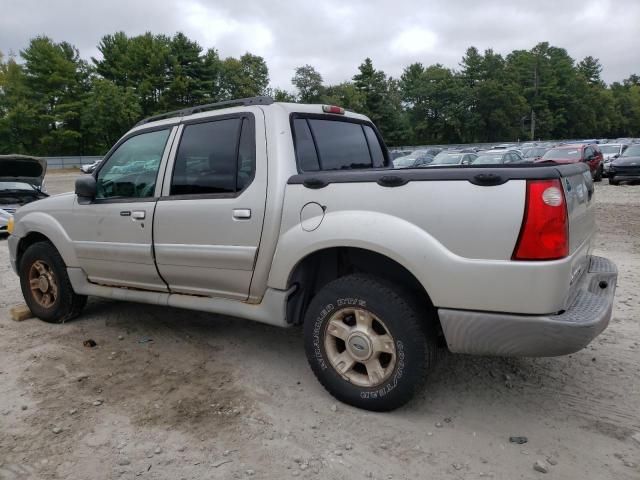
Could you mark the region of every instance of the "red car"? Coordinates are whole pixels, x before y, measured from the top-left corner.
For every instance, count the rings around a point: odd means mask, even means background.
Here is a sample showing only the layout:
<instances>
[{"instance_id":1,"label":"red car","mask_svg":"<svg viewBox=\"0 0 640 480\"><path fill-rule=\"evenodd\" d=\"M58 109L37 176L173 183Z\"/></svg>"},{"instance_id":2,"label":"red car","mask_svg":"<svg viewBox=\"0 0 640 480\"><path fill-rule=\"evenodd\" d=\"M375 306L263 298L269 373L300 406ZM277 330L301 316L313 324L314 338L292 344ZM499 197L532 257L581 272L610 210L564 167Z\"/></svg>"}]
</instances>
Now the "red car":
<instances>
[{"instance_id":1,"label":"red car","mask_svg":"<svg viewBox=\"0 0 640 480\"><path fill-rule=\"evenodd\" d=\"M597 144L569 144L552 148L546 152L543 156L535 161L535 163L544 162L552 162L565 164L568 163L575 163L584 162L588 164L594 181L598 182L602 180L603 172L603 155Z\"/></svg>"}]
</instances>

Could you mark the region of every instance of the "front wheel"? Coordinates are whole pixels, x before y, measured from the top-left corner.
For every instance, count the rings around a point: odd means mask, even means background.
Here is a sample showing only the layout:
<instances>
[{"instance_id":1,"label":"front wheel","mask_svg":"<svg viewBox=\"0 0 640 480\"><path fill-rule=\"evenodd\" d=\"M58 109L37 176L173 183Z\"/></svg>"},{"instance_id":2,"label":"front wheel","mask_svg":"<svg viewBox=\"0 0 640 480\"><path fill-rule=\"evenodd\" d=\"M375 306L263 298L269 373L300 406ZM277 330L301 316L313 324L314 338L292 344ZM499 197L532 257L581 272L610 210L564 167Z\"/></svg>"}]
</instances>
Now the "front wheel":
<instances>
[{"instance_id":1,"label":"front wheel","mask_svg":"<svg viewBox=\"0 0 640 480\"><path fill-rule=\"evenodd\" d=\"M362 274L353 274L333 281L320 290L311 302L305 316L304 327L304 337L306 354L311 367L321 384L336 398L350 405L374 411L388 411L399 407L411 399L424 381L428 370L434 362L436 355L435 337L428 328L427 319L413 302L410 295L371 276Z\"/></svg>"},{"instance_id":2,"label":"front wheel","mask_svg":"<svg viewBox=\"0 0 640 480\"><path fill-rule=\"evenodd\" d=\"M69 279L64 261L55 247L47 241L33 244L27 248L20 261L19 272L21 288L26 304L34 315L44 321L52 323L62 323L79 315L86 304L87 298L74 292Z\"/></svg>"},{"instance_id":3,"label":"front wheel","mask_svg":"<svg viewBox=\"0 0 640 480\"><path fill-rule=\"evenodd\" d=\"M609 184L612 185L619 185L620 182L614 178L614 177L610 175L609 178Z\"/></svg>"},{"instance_id":4,"label":"front wheel","mask_svg":"<svg viewBox=\"0 0 640 480\"><path fill-rule=\"evenodd\" d=\"M597 170L593 178L594 182L601 182L603 177L603 168L601 165Z\"/></svg>"}]
</instances>

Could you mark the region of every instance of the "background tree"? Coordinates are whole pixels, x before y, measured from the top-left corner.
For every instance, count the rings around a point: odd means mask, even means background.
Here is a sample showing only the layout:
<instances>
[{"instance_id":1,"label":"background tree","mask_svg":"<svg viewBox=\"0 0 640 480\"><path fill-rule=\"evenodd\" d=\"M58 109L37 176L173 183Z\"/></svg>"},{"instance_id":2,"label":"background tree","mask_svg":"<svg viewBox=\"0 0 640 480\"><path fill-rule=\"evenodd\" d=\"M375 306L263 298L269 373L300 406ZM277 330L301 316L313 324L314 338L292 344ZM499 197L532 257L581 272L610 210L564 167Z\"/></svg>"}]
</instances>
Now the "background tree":
<instances>
[{"instance_id":1,"label":"background tree","mask_svg":"<svg viewBox=\"0 0 640 480\"><path fill-rule=\"evenodd\" d=\"M134 89L130 87L122 87L102 78L95 78L93 82L93 88L84 100L81 119L83 136L85 140L85 151L92 154L98 154L106 152L127 130L141 118L141 108L138 103Z\"/></svg>"},{"instance_id":2,"label":"background tree","mask_svg":"<svg viewBox=\"0 0 640 480\"><path fill-rule=\"evenodd\" d=\"M292 82L297 94L269 86L269 70L263 58L250 53L222 59L215 47L205 49L182 33L171 36L148 33L130 37L121 31L102 36L98 46L100 56L89 63L83 60L75 47L66 42L57 43L46 37L34 37L19 55L0 56L0 153L16 152L43 155L103 154L122 134L143 117L192 105L265 94L273 96L277 101L334 104L368 115L377 125L389 145L509 141L530 138L532 131L536 139L640 137L640 76L634 74L608 86L601 78L602 67L598 59L588 56L577 62L564 49L542 42L527 50L515 50L504 56L489 49L482 52L472 46L466 50L456 70L438 64L416 63L407 66L398 80L375 68L370 58L365 59L352 80L325 86L322 76L314 66L306 64L295 69Z\"/></svg>"},{"instance_id":3,"label":"background tree","mask_svg":"<svg viewBox=\"0 0 640 480\"><path fill-rule=\"evenodd\" d=\"M28 101L29 93L26 85L23 67L16 62L15 56L10 56L7 60L0 52L0 154L13 153L25 153L37 151L39 142L42 132L38 127L38 114L34 108L32 103Z\"/></svg>"},{"instance_id":4,"label":"background tree","mask_svg":"<svg viewBox=\"0 0 640 480\"><path fill-rule=\"evenodd\" d=\"M411 137L408 123L404 121L401 102L401 95L399 91L399 83L386 75L383 71L375 69L370 58L366 58L358 68L359 72L353 78L353 84L362 99L362 109L360 113L364 113L377 125L386 141L390 144L399 144L404 143Z\"/></svg>"},{"instance_id":5,"label":"background tree","mask_svg":"<svg viewBox=\"0 0 640 480\"><path fill-rule=\"evenodd\" d=\"M253 55L249 53L246 53L238 59L230 57L224 60L222 64L221 79L221 99L245 98L265 94L267 91L269 81L268 70L266 63L262 57Z\"/></svg>"},{"instance_id":6,"label":"background tree","mask_svg":"<svg viewBox=\"0 0 640 480\"><path fill-rule=\"evenodd\" d=\"M295 74L291 81L298 91L298 98L301 103L319 103L321 100L324 94L323 80L321 75L315 68L310 65L304 65L295 69Z\"/></svg>"},{"instance_id":7,"label":"background tree","mask_svg":"<svg viewBox=\"0 0 640 480\"><path fill-rule=\"evenodd\" d=\"M38 154L54 151L60 154L75 154L83 151L80 118L83 98L90 89L89 76L89 68L86 62L80 59L78 50L67 42L55 43L47 37L36 37L30 41L29 46L19 53L24 60L20 75L14 67L16 86L20 92L14 99L13 111L8 115L23 125L26 119L30 122L30 139L19 141L24 146L29 145L29 151Z\"/></svg>"}]
</instances>

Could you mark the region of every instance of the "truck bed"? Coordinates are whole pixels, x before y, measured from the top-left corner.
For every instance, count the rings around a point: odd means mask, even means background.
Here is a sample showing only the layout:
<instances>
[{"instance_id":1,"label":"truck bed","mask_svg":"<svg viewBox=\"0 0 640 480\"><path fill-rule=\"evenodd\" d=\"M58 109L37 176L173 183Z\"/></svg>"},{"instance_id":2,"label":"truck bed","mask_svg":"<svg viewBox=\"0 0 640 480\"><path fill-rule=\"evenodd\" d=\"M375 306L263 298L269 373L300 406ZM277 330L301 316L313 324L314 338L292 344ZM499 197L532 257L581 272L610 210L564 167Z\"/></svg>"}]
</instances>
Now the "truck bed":
<instances>
[{"instance_id":1,"label":"truck bed","mask_svg":"<svg viewBox=\"0 0 640 480\"><path fill-rule=\"evenodd\" d=\"M570 165L457 166L410 169L379 169L317 172L294 175L288 181L280 240L274 264L276 270L285 263L286 252L297 258L299 249L318 248L317 243L328 246L335 241L349 241L351 246L376 250L379 238L396 247L381 252L405 266L425 287L436 307L527 314L551 314L564 310L570 302L573 284L584 271L595 228L595 217L592 199L593 188L586 165ZM519 235L525 208L526 180L562 179L568 210L570 230L570 253L566 258L550 261L515 261L511 259ZM323 208L319 227L309 233L299 229L301 213L308 203L316 203ZM346 240L357 232L358 240ZM350 232L344 231L344 225L351 225ZM272 279L277 278L278 272L272 272Z\"/></svg>"}]
</instances>

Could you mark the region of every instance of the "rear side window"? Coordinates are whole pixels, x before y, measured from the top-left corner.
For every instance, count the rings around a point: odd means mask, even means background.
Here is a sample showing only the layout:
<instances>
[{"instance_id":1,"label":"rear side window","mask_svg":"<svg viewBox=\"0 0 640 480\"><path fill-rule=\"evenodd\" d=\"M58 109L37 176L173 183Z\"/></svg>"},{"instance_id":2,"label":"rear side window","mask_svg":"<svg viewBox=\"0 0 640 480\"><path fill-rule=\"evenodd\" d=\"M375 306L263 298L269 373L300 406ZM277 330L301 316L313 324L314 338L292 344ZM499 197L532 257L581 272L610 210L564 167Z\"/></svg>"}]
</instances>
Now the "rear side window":
<instances>
[{"instance_id":1,"label":"rear side window","mask_svg":"<svg viewBox=\"0 0 640 480\"><path fill-rule=\"evenodd\" d=\"M296 143L296 149L298 160L298 164L301 171L315 171L320 170L320 167L312 135L306 119L294 119L294 131Z\"/></svg>"},{"instance_id":2,"label":"rear side window","mask_svg":"<svg viewBox=\"0 0 640 480\"><path fill-rule=\"evenodd\" d=\"M374 167L384 167L384 155L379 141L373 129L368 125L363 125L363 129L368 143L373 164Z\"/></svg>"},{"instance_id":3,"label":"rear side window","mask_svg":"<svg viewBox=\"0 0 640 480\"><path fill-rule=\"evenodd\" d=\"M241 191L250 183L253 178L255 170L255 134L252 123L247 119L243 119L239 143L238 154L238 175L236 185L236 190Z\"/></svg>"},{"instance_id":4,"label":"rear side window","mask_svg":"<svg viewBox=\"0 0 640 480\"><path fill-rule=\"evenodd\" d=\"M231 118L189 125L185 125L176 157L170 191L170 195L213 194L232 194L245 188L253 178L255 170L255 149L254 132L251 122L245 118Z\"/></svg>"},{"instance_id":5,"label":"rear side window","mask_svg":"<svg viewBox=\"0 0 640 480\"><path fill-rule=\"evenodd\" d=\"M299 170L304 172L322 170L334 170L364 168L379 168L385 166L385 158L381 144L372 127L366 124L334 120L311 118L294 118L293 123L296 152Z\"/></svg>"}]
</instances>

